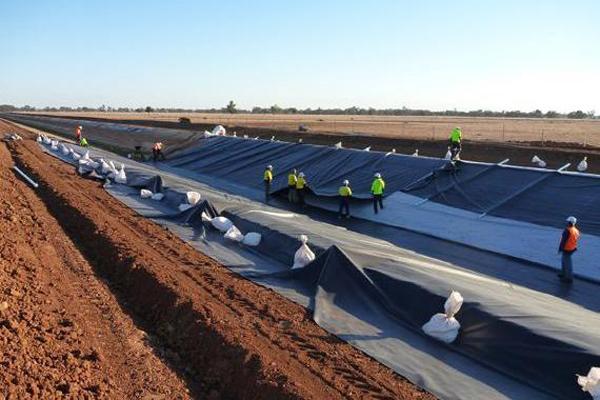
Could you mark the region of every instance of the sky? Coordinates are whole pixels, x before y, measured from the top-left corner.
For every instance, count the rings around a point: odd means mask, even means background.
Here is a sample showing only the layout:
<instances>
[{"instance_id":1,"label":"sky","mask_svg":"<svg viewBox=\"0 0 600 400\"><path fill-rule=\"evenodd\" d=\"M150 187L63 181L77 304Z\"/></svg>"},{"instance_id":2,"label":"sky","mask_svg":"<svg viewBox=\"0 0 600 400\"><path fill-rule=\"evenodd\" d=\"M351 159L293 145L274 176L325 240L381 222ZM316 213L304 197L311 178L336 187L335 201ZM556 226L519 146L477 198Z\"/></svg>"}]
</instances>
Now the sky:
<instances>
[{"instance_id":1,"label":"sky","mask_svg":"<svg viewBox=\"0 0 600 400\"><path fill-rule=\"evenodd\" d=\"M0 0L0 104L43 106L89 106L219 108L232 99L240 108L277 105L282 107L313 108L361 107L392 108L523 110L600 111L600 0L528 1L454 0L450 1L360 0L256 0L252 1L152 0L34 0L20 1Z\"/></svg>"}]
</instances>

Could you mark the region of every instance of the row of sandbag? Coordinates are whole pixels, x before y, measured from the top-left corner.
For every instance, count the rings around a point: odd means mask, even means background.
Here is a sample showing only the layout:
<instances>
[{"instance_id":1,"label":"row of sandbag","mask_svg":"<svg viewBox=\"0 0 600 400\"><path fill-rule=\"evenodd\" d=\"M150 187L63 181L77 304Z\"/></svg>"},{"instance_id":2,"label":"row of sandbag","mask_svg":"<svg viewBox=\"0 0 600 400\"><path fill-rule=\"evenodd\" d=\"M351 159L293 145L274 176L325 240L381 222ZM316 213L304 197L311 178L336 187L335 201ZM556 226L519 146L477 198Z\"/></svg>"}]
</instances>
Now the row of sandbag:
<instances>
[{"instance_id":1,"label":"row of sandbag","mask_svg":"<svg viewBox=\"0 0 600 400\"><path fill-rule=\"evenodd\" d=\"M76 151L71 147L64 144L56 140L40 134L37 138L37 142L49 146L51 151L59 153L64 157L72 158L71 159L78 164L78 172L81 174L88 172L95 171L104 177L121 184L127 184L127 179L124 164L120 164L119 168L112 160L107 161L101 158L95 160L90 157L89 151L86 150L83 154Z\"/></svg>"}]
</instances>

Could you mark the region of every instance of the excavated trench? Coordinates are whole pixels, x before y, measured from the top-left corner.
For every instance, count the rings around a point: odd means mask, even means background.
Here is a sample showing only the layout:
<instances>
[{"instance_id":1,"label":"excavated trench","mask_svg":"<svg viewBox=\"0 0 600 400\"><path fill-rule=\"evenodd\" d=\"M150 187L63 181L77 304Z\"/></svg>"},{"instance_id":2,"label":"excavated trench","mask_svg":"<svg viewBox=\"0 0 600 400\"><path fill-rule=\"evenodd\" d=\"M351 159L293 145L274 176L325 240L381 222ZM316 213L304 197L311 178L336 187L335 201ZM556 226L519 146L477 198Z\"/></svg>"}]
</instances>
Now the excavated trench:
<instances>
[{"instance_id":1,"label":"excavated trench","mask_svg":"<svg viewBox=\"0 0 600 400\"><path fill-rule=\"evenodd\" d=\"M237 276L182 242L166 230L138 216L108 195L97 182L83 180L75 175L73 168L43 154L34 142L27 140L22 143L9 145L15 163L40 183L37 194L99 276L106 281L124 309L131 314L138 325L150 335L154 346L186 382L195 397L244 399L315 398L382 398L428 399L433 397L347 344L328 334L312 322L305 309L282 298L273 292Z\"/></svg>"}]
</instances>

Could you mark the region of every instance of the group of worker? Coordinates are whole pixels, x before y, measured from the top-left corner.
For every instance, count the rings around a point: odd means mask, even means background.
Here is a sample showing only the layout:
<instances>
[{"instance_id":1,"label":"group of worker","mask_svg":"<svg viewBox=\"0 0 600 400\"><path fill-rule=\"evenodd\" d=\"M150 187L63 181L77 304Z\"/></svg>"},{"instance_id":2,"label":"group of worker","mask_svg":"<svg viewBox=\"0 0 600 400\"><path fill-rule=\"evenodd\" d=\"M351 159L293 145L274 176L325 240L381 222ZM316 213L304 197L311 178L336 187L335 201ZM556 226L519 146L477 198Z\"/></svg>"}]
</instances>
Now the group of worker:
<instances>
[{"instance_id":1,"label":"group of worker","mask_svg":"<svg viewBox=\"0 0 600 400\"><path fill-rule=\"evenodd\" d=\"M293 204L298 204L303 207L307 206L304 199L309 186L308 180L303 172L298 173L297 169L292 169L288 175L288 188L287 193L289 202ZM346 178L342 183L338 191L339 199L339 218L350 218L350 200L353 194L350 183ZM376 215L383 207L383 196L385 188L385 182L380 173L375 173L371 186L371 191L373 202L374 211ZM265 203L269 202L273 178L273 165L268 165L265 169L263 175L263 180L265 192Z\"/></svg>"}]
</instances>

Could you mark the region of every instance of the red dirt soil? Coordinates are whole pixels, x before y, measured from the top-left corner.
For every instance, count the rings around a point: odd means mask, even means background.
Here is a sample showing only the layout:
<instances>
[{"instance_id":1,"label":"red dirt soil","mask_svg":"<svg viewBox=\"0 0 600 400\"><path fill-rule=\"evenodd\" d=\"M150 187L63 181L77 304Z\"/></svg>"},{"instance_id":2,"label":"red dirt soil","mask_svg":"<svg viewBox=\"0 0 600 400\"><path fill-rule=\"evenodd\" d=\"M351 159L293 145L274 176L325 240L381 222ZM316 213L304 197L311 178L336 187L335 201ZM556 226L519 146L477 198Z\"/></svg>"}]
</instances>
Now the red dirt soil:
<instances>
[{"instance_id":1,"label":"red dirt soil","mask_svg":"<svg viewBox=\"0 0 600 400\"><path fill-rule=\"evenodd\" d=\"M361 352L318 327L304 308L269 290L240 277L194 249L163 228L139 216L106 193L98 183L79 178L72 167L42 153L35 141L26 140L9 144L13 160L41 184L35 193L8 171L10 156L2 144L2 228L0 243L2 258L0 278L9 307L0 313L0 359L7 372L0 379L0 384L12 388L12 398L26 397L28 388L38 385L47 398L69 391L69 396L79 398L170 398L311 399L364 398L433 399L431 395L416 387ZM27 132L0 121L0 132L12 131L28 136Z\"/></svg>"}]
</instances>

